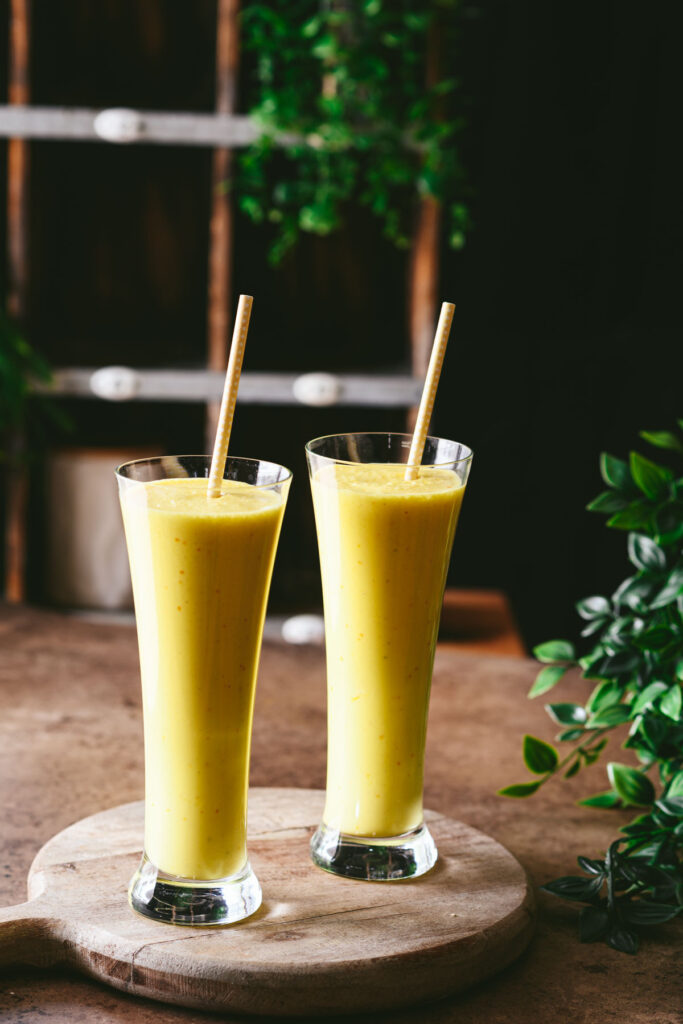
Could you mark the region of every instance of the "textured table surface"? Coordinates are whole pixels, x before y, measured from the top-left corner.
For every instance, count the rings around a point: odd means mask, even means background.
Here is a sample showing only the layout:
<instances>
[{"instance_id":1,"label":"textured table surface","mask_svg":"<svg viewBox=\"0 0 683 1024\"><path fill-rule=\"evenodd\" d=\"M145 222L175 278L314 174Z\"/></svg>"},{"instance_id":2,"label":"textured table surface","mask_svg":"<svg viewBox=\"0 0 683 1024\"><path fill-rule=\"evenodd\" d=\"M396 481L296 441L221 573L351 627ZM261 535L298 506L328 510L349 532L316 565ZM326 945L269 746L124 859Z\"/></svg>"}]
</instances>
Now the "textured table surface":
<instances>
[{"instance_id":1,"label":"textured table surface","mask_svg":"<svg viewBox=\"0 0 683 1024\"><path fill-rule=\"evenodd\" d=\"M143 796L143 752L136 640L132 627L95 625L36 610L0 609L0 902L7 905L25 899L25 878L36 850L56 832L83 816ZM530 801L506 801L494 795L499 786L527 778L520 754L520 737L525 730L550 740L554 730L540 703L524 699L536 666L524 660L464 655L445 647L437 653L429 728L425 798L428 806L480 828L506 845L524 864L537 884L575 869L575 854L597 855L615 834L620 814L576 808L572 800L604 787L602 769L595 765L568 783L549 785ZM548 1024L681 1024L681 928L670 924L645 939L640 954L631 958L600 945L580 945L576 937L576 909L541 894L539 932L524 957L497 977L459 997L419 1010L380 1018L401 1024L521 1024L532 1017ZM324 787L325 745L324 658L320 649L266 644L263 651L256 705L251 772L251 785ZM68 972L25 972L0 977L0 1021L23 1023L196 1022L219 1018L126 996ZM586 684L576 679L565 684L563 699L584 694Z\"/></svg>"}]
</instances>

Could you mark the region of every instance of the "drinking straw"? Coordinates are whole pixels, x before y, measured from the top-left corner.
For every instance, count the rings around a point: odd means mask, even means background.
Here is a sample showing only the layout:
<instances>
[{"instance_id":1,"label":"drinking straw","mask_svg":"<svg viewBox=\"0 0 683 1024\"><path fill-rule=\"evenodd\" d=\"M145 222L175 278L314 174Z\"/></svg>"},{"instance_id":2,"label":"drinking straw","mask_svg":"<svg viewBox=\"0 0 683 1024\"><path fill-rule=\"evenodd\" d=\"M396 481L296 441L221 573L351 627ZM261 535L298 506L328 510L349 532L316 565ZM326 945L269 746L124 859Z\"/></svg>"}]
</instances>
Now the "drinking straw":
<instances>
[{"instance_id":1,"label":"drinking straw","mask_svg":"<svg viewBox=\"0 0 683 1024\"><path fill-rule=\"evenodd\" d=\"M236 401L243 358L253 301L253 296L241 294L239 300L219 416L209 476L207 495L210 498L220 497Z\"/></svg>"},{"instance_id":2,"label":"drinking straw","mask_svg":"<svg viewBox=\"0 0 683 1024\"><path fill-rule=\"evenodd\" d=\"M411 481L417 479L422 459L441 371L455 308L454 304L443 301L437 327L414 430L404 480Z\"/></svg>"}]
</instances>

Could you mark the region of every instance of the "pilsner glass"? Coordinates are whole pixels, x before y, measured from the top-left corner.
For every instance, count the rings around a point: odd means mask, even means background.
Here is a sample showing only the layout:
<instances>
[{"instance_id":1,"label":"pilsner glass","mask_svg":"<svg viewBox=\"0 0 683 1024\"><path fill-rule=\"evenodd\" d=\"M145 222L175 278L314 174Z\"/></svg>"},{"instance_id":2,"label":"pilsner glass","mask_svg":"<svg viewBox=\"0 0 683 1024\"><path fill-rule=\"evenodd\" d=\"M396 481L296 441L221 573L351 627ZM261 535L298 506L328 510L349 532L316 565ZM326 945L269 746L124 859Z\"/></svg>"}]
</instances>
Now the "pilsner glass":
<instances>
[{"instance_id":1,"label":"pilsner glass","mask_svg":"<svg viewBox=\"0 0 683 1024\"><path fill-rule=\"evenodd\" d=\"M270 462L228 457L220 497L207 497L209 456L167 456L120 465L117 475L133 584L141 667L145 748L145 837L142 861L128 891L132 908L148 917L180 924L225 924L250 916L261 904L261 889L247 859L246 834L248 775L254 695L265 612L275 554L291 478L289 470Z\"/></svg>"},{"instance_id":2,"label":"pilsner glass","mask_svg":"<svg viewBox=\"0 0 683 1024\"><path fill-rule=\"evenodd\" d=\"M419 476L412 482L404 477L412 437L403 434L367 433L321 437L306 444L322 573L327 659L328 727L327 789L323 820L311 842L312 859L321 867L347 877L385 881L421 875L434 865L438 853L423 819L422 797L425 742L432 669L444 589L452 544L472 457L471 449L452 441L428 437Z\"/></svg>"}]
</instances>

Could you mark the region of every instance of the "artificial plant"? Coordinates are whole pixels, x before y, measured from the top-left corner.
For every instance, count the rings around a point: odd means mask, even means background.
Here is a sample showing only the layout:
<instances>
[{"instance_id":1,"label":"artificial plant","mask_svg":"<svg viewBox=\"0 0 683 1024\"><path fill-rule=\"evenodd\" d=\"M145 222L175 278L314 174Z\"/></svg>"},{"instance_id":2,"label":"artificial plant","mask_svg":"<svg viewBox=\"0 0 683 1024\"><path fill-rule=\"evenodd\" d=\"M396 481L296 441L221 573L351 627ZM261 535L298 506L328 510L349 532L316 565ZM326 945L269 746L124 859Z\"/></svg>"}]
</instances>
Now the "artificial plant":
<instances>
[{"instance_id":1,"label":"artificial plant","mask_svg":"<svg viewBox=\"0 0 683 1024\"><path fill-rule=\"evenodd\" d=\"M596 681L587 703L567 701L546 704L547 713L560 728L557 740L569 748L563 757L553 745L532 736L524 736L523 757L535 779L502 788L501 796L529 797L553 777L571 777L599 759L613 729L629 725L623 747L636 755L637 766L612 761L605 766L610 788L579 801L587 807L637 807L639 812L609 847L603 860L580 855L578 862L585 875L560 878L541 887L549 893L584 904L578 923L581 941L601 941L628 954L637 952L641 927L669 921L683 911L683 579L683 432L645 431L639 436L678 459L677 469L657 463L634 451L627 462L603 453L599 464L606 489L588 505L588 510L608 515L607 526L628 531L627 550L632 571L610 596L594 595L577 602L576 609L585 623L580 635L588 641L586 650L579 657L574 644L564 639L539 644L533 653L544 665L528 694L533 698L549 693L571 668L579 668L584 678Z\"/></svg>"},{"instance_id":2,"label":"artificial plant","mask_svg":"<svg viewBox=\"0 0 683 1024\"><path fill-rule=\"evenodd\" d=\"M253 57L253 72L247 88L247 106L261 129L260 139L244 151L240 160L236 191L240 208L254 221L275 224L275 238L270 255L276 263L291 246L301 230L325 236L341 224L344 205L352 200L370 209L382 222L384 232L397 246L407 247L417 197L432 196L444 205L449 243L454 249L463 246L469 217L463 199L463 176L456 143L463 122L454 109L458 83L449 65L438 55L451 55L456 31L455 0L361 0L355 4L336 0L275 0L245 5L242 16L242 45Z\"/></svg>"}]
</instances>

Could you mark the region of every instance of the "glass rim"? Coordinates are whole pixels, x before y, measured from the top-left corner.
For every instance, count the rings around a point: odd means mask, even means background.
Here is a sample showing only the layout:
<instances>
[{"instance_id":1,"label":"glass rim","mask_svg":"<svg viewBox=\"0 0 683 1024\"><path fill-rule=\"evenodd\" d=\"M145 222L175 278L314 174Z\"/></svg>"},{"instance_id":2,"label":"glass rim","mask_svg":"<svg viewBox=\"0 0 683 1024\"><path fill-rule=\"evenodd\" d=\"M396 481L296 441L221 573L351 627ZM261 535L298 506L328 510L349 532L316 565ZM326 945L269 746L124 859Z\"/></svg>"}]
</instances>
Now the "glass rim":
<instances>
[{"instance_id":1,"label":"glass rim","mask_svg":"<svg viewBox=\"0 0 683 1024\"><path fill-rule=\"evenodd\" d=\"M414 434L396 431L356 431L323 435L312 439L305 444L306 453L331 462L346 465L356 465L363 464L356 460L349 460L321 454L312 450L311 446L319 442L331 440L335 438L360 437L393 437L405 439L410 445ZM474 454L470 447L462 443L446 438L441 438L434 435L427 435L424 441L441 441L461 447L468 454L456 459L448 459L442 462L420 463L421 466L427 466L439 468L462 464L470 461ZM409 465L405 463L379 463L389 465L393 464L400 465Z\"/></svg>"},{"instance_id":2,"label":"glass rim","mask_svg":"<svg viewBox=\"0 0 683 1024\"><path fill-rule=\"evenodd\" d=\"M205 459L210 470L212 456L204 454L186 454L178 455L170 454L168 455L150 456L139 459L129 460L118 465L114 470L116 477L134 484L141 484L153 482L148 480L138 480L124 474L121 470L137 465L158 463L165 459ZM293 479L293 472L286 466L269 460L229 455L226 458L226 465L231 461L253 465L261 464L283 470L285 474L279 479L269 483L253 484L249 485L261 489L271 489ZM208 477L196 477L188 479L208 480ZM187 479L183 477L168 477L160 479Z\"/></svg>"}]
</instances>

